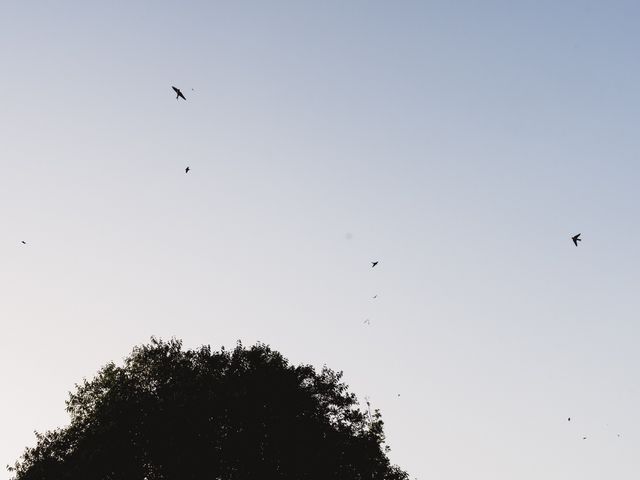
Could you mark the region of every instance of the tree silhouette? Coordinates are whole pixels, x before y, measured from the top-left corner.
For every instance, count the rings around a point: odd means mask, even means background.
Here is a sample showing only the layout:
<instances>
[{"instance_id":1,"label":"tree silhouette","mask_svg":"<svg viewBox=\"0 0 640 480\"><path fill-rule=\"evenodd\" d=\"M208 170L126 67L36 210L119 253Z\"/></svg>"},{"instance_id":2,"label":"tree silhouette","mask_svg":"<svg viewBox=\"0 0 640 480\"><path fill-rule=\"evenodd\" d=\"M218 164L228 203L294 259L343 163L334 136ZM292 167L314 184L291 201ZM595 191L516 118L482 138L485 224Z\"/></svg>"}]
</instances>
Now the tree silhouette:
<instances>
[{"instance_id":1,"label":"tree silhouette","mask_svg":"<svg viewBox=\"0 0 640 480\"><path fill-rule=\"evenodd\" d=\"M102 368L95 378L78 385L66 402L71 421L67 427L37 435L37 446L27 449L11 470L15 480L244 480L255 479L310 480L321 479L406 480L407 474L389 462L384 445L383 423L378 410L372 416L359 409L356 397L341 380L341 375L325 367L319 372L309 365L292 367L281 354L260 343L247 349L239 343L234 350L214 352L207 346L194 350L183 350L180 340L162 341L152 339L150 344L136 347L121 367L111 363Z\"/></svg>"}]
</instances>

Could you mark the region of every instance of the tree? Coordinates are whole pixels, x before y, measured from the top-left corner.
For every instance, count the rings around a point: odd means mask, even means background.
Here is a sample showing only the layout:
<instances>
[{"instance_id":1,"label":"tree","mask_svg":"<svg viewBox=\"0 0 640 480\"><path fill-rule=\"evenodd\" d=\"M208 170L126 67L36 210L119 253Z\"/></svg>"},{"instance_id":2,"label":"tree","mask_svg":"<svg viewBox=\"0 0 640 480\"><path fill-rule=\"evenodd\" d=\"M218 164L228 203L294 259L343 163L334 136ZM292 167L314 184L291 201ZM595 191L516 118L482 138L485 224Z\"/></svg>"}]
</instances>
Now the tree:
<instances>
[{"instance_id":1,"label":"tree","mask_svg":"<svg viewBox=\"0 0 640 480\"><path fill-rule=\"evenodd\" d=\"M348 479L353 480L407 480L409 475L389 463L384 445L383 424L379 410L370 415L359 409L356 397L341 380L342 375L324 367L319 373L310 365L291 366L281 354L260 343L247 349L239 343L234 350L214 352L208 346L186 351L179 340L161 341L152 339L150 344L136 347L121 367L111 363L102 368L94 379L78 385L67 401L70 423L67 427L37 435L37 446L27 449L11 470L15 480L200 480L206 479L245 480L253 479L312 480Z\"/></svg>"}]
</instances>

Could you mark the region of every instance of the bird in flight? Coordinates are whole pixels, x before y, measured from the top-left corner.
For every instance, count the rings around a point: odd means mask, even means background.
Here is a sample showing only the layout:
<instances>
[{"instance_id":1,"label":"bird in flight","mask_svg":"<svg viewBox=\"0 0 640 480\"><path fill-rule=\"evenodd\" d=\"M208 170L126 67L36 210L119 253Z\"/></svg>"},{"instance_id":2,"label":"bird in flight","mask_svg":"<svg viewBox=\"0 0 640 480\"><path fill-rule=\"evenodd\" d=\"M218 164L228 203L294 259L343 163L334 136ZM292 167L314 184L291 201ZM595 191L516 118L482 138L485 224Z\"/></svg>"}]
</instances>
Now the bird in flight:
<instances>
[{"instance_id":1,"label":"bird in flight","mask_svg":"<svg viewBox=\"0 0 640 480\"><path fill-rule=\"evenodd\" d=\"M185 173L188 173L190 171L190 167L188 165L185 169Z\"/></svg>"},{"instance_id":2,"label":"bird in flight","mask_svg":"<svg viewBox=\"0 0 640 480\"><path fill-rule=\"evenodd\" d=\"M571 420L571 419L569 416L568 419L569 423Z\"/></svg>"},{"instance_id":3,"label":"bird in flight","mask_svg":"<svg viewBox=\"0 0 640 480\"><path fill-rule=\"evenodd\" d=\"M26 243L24 240L20 242L23 243L21 244L26 245Z\"/></svg>"},{"instance_id":4,"label":"bird in flight","mask_svg":"<svg viewBox=\"0 0 640 480\"><path fill-rule=\"evenodd\" d=\"M368 319L366 319L363 323L370 325L370 320Z\"/></svg>"},{"instance_id":5,"label":"bird in flight","mask_svg":"<svg viewBox=\"0 0 640 480\"><path fill-rule=\"evenodd\" d=\"M584 440L585 440L588 438L585 436L581 438Z\"/></svg>"},{"instance_id":6,"label":"bird in flight","mask_svg":"<svg viewBox=\"0 0 640 480\"><path fill-rule=\"evenodd\" d=\"M578 242L583 241L579 238L581 234L580 233L572 237L572 240L577 248L578 245Z\"/></svg>"},{"instance_id":7,"label":"bird in flight","mask_svg":"<svg viewBox=\"0 0 640 480\"><path fill-rule=\"evenodd\" d=\"M377 261L372 261L374 262L371 262L372 266L373 269L379 262Z\"/></svg>"},{"instance_id":8,"label":"bird in flight","mask_svg":"<svg viewBox=\"0 0 640 480\"><path fill-rule=\"evenodd\" d=\"M378 295L377 294L372 297L374 299L376 299Z\"/></svg>"},{"instance_id":9,"label":"bird in flight","mask_svg":"<svg viewBox=\"0 0 640 480\"><path fill-rule=\"evenodd\" d=\"M176 100L178 100L180 98L184 99L186 102L186 99L180 90L174 86L172 86L172 88L176 93Z\"/></svg>"}]
</instances>

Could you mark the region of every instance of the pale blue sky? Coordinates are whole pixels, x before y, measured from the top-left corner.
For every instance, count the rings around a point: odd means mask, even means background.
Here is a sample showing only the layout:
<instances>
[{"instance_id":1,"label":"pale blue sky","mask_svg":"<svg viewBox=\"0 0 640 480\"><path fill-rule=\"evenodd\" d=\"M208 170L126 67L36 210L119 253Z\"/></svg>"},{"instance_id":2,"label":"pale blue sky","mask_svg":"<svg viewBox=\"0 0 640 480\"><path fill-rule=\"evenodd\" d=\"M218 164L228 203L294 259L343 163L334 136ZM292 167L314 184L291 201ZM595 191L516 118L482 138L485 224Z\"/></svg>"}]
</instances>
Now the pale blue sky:
<instances>
[{"instance_id":1,"label":"pale blue sky","mask_svg":"<svg viewBox=\"0 0 640 480\"><path fill-rule=\"evenodd\" d=\"M5 2L0 3L0 50L3 98L0 116L1 318L0 466L12 462L34 439L32 432L65 424L64 399L74 384L153 336L183 338L187 346L266 342L294 361L342 369L353 390L382 410L393 460L417 478L446 480L635 479L640 471L639 302L639 182L640 64L638 53L640 6L637 2L537 1L379 2L365 1L281 2ZM180 86L189 101L176 102L170 85ZM569 238L580 231L585 241L576 249Z\"/></svg>"}]
</instances>

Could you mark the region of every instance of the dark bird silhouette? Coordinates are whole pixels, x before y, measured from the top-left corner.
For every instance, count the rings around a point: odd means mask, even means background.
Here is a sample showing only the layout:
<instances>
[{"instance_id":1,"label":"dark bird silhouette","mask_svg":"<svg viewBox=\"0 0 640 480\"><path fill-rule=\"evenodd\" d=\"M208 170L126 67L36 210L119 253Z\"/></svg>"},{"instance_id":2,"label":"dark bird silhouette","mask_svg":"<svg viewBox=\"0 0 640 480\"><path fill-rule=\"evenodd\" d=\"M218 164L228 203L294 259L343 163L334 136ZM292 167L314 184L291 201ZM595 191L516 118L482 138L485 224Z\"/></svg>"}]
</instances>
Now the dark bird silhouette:
<instances>
[{"instance_id":1,"label":"dark bird silhouette","mask_svg":"<svg viewBox=\"0 0 640 480\"><path fill-rule=\"evenodd\" d=\"M581 234L580 233L572 237L572 240L577 248L578 245L578 242L583 241L579 238Z\"/></svg>"},{"instance_id":2,"label":"dark bird silhouette","mask_svg":"<svg viewBox=\"0 0 640 480\"><path fill-rule=\"evenodd\" d=\"M184 99L186 102L186 99L180 90L174 86L172 86L172 88L176 93L176 100L178 100L180 98Z\"/></svg>"},{"instance_id":3,"label":"dark bird silhouette","mask_svg":"<svg viewBox=\"0 0 640 480\"><path fill-rule=\"evenodd\" d=\"M374 299L376 299L378 295L377 294L372 297Z\"/></svg>"},{"instance_id":4,"label":"dark bird silhouette","mask_svg":"<svg viewBox=\"0 0 640 480\"><path fill-rule=\"evenodd\" d=\"M190 167L188 165L185 169L185 173L188 173L190 171Z\"/></svg>"},{"instance_id":5,"label":"dark bird silhouette","mask_svg":"<svg viewBox=\"0 0 640 480\"><path fill-rule=\"evenodd\" d=\"M568 419L569 423L571 420L571 419L569 416Z\"/></svg>"},{"instance_id":6,"label":"dark bird silhouette","mask_svg":"<svg viewBox=\"0 0 640 480\"><path fill-rule=\"evenodd\" d=\"M372 266L373 269L379 262L377 261L373 261L375 262L371 262Z\"/></svg>"},{"instance_id":7,"label":"dark bird silhouette","mask_svg":"<svg viewBox=\"0 0 640 480\"><path fill-rule=\"evenodd\" d=\"M584 440L585 440L588 438L585 436L581 438Z\"/></svg>"},{"instance_id":8,"label":"dark bird silhouette","mask_svg":"<svg viewBox=\"0 0 640 480\"><path fill-rule=\"evenodd\" d=\"M25 241L21 241L22 244L25 245L26 245L26 242Z\"/></svg>"}]
</instances>

